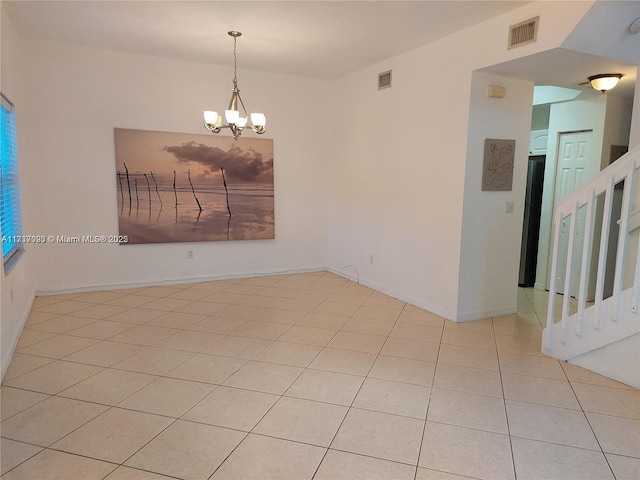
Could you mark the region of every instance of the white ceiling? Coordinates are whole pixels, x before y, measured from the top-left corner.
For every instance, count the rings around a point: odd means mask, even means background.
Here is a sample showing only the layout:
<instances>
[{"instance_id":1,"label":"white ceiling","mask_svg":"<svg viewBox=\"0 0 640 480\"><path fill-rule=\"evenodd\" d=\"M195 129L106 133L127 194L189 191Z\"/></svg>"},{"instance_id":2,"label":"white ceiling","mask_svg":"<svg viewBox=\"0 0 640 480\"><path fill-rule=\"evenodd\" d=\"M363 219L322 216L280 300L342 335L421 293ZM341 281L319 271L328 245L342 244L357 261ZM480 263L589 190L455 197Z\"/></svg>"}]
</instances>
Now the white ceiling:
<instances>
[{"instance_id":1,"label":"white ceiling","mask_svg":"<svg viewBox=\"0 0 640 480\"><path fill-rule=\"evenodd\" d=\"M589 76L604 73L619 73L623 75L618 85L609 94L614 94L618 96L633 97L636 84L637 66L616 60L560 48L551 50L506 62L482 69L485 72L525 79L535 79L536 85L549 86L556 86L575 89L583 89L586 94L599 95L600 93L587 84Z\"/></svg>"},{"instance_id":2,"label":"white ceiling","mask_svg":"<svg viewBox=\"0 0 640 480\"><path fill-rule=\"evenodd\" d=\"M583 89L584 94L598 95L601 93L580 84L588 81L589 76L605 73L618 73L623 75L618 85L609 94L630 97L634 95L638 64L640 64L640 34L633 35L629 31L629 26L635 18L640 17L640 1L601 0L596 2L579 22L562 44L562 47L521 58L483 69L490 72L519 78L535 80L536 85L550 85L571 88Z\"/></svg>"},{"instance_id":3,"label":"white ceiling","mask_svg":"<svg viewBox=\"0 0 640 480\"><path fill-rule=\"evenodd\" d=\"M500 1L471 0L419 1L246 1L236 0L166 1L162 0L116 1L61 1L1 0L9 17L21 36L63 43L222 65L231 65L233 40L226 33L230 30L238 30L244 33L238 41L238 65L242 68L316 78L333 79L418 47L471 25L521 7L528 2L516 0ZM487 68L486 71L533 80L539 85L552 85L574 88L590 75L613 72L625 74L615 94L631 96L635 85L636 65L566 49L557 49ZM596 4L600 11L594 13L595 20L612 17L621 33L633 19L640 2L601 1ZM585 17L584 32L574 35L577 45L588 40L594 17ZM640 35L634 35L632 41L637 43L640 52ZM619 48L616 43L606 47L612 52ZM618 42L617 33L612 31L612 41ZM629 48L635 53L635 43Z\"/></svg>"},{"instance_id":4,"label":"white ceiling","mask_svg":"<svg viewBox=\"0 0 640 480\"><path fill-rule=\"evenodd\" d=\"M238 41L239 67L316 78L333 79L428 43L466 27L520 7L529 2L515 1L213 1L19 1L2 0L3 4L18 32L26 37L72 44L215 64L228 65L232 62L232 39L226 34L230 30L239 30L244 34Z\"/></svg>"}]
</instances>

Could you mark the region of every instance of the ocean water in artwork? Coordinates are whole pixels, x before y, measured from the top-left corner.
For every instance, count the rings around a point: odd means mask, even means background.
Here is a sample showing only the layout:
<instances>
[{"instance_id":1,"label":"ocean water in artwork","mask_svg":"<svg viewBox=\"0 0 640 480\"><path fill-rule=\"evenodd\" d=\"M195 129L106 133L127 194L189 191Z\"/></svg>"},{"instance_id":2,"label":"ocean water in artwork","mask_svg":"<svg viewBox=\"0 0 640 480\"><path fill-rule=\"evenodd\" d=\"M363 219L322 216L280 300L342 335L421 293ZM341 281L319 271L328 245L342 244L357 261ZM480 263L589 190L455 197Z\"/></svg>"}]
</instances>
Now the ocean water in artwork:
<instances>
[{"instance_id":1,"label":"ocean water in artwork","mask_svg":"<svg viewBox=\"0 0 640 480\"><path fill-rule=\"evenodd\" d=\"M229 138L147 131L116 129L116 182L120 236L126 236L128 244L248 240L271 239L275 238L272 140L252 139L247 142L230 142Z\"/></svg>"},{"instance_id":2,"label":"ocean water in artwork","mask_svg":"<svg viewBox=\"0 0 640 480\"><path fill-rule=\"evenodd\" d=\"M128 236L128 243L168 243L190 241L194 242L223 240L274 239L273 186L240 187L229 187L229 208L233 214L227 212L225 189L213 187L207 191L201 187L194 191L202 208L201 212L191 190L178 190L176 196L172 190L159 190L159 197L153 189L150 197L146 188L138 192L138 199L134 192L130 204L126 186L118 200L120 229L120 236Z\"/></svg>"}]
</instances>

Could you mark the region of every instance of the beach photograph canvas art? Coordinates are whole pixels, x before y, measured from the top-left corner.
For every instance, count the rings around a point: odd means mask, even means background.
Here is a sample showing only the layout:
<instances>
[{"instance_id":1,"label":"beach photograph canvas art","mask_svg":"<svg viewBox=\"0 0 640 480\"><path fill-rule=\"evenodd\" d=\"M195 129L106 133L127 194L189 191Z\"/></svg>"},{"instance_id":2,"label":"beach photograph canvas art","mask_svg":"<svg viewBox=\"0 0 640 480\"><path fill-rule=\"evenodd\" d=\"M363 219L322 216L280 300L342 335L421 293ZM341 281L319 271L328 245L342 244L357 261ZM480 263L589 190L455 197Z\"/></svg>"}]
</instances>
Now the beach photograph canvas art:
<instances>
[{"instance_id":1,"label":"beach photograph canvas art","mask_svg":"<svg viewBox=\"0 0 640 480\"><path fill-rule=\"evenodd\" d=\"M274 211L273 139L240 138L236 141L231 137L115 128L116 181L119 225L119 235L127 239L126 244L137 244L275 239Z\"/></svg>"}]
</instances>

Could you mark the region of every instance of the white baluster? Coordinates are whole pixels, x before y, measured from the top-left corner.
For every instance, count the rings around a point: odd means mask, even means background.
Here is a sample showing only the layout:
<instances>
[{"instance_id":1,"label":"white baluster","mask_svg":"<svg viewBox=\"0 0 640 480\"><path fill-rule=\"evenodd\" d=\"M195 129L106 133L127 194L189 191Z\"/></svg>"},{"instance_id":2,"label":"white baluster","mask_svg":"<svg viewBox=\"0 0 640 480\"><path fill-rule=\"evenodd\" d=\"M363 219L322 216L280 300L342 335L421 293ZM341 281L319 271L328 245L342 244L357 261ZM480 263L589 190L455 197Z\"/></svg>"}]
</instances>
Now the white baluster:
<instances>
[{"instance_id":1,"label":"white baluster","mask_svg":"<svg viewBox=\"0 0 640 480\"><path fill-rule=\"evenodd\" d=\"M573 275L572 268L573 258L573 254L576 238L576 233L575 233L577 221L578 202L575 202L572 209L570 223L568 241L568 248L565 271L564 294L563 301L561 323L561 342L565 344L567 343L566 323L570 313L569 311L571 295L571 279Z\"/></svg>"},{"instance_id":2,"label":"white baluster","mask_svg":"<svg viewBox=\"0 0 640 480\"><path fill-rule=\"evenodd\" d=\"M622 280L624 265L624 260L626 252L626 246L628 235L628 222L630 211L631 192L633 188L635 169L635 162L630 162L624 185L618 240L614 278L613 295L613 306L611 312L611 319L618 322L618 317L619 299L622 288Z\"/></svg>"},{"instance_id":3,"label":"white baluster","mask_svg":"<svg viewBox=\"0 0 640 480\"><path fill-rule=\"evenodd\" d=\"M594 314L592 323L594 328L600 329L601 325L600 315L601 305L603 298L606 263L611 216L612 202L614 183L614 175L609 175L607 182L605 191L603 215L599 255L596 285L596 290L594 302Z\"/></svg>"},{"instance_id":4,"label":"white baluster","mask_svg":"<svg viewBox=\"0 0 640 480\"><path fill-rule=\"evenodd\" d=\"M559 209L556 213L554 220L554 231L553 252L550 276L550 283L548 309L546 327L546 331L544 348L548 351L551 351L552 347L552 333L554 325L555 307L555 301L557 278L558 252L559 248L560 226L562 219L562 213Z\"/></svg>"},{"instance_id":5,"label":"white baluster","mask_svg":"<svg viewBox=\"0 0 640 480\"><path fill-rule=\"evenodd\" d=\"M594 234L594 225L595 211L593 207L595 200L595 189L591 188L589 192L586 207L586 213L584 239L581 267L581 274L578 298L578 315L576 325L576 334L581 336L583 332L583 327L586 297L589 278L589 265L591 260Z\"/></svg>"}]
</instances>

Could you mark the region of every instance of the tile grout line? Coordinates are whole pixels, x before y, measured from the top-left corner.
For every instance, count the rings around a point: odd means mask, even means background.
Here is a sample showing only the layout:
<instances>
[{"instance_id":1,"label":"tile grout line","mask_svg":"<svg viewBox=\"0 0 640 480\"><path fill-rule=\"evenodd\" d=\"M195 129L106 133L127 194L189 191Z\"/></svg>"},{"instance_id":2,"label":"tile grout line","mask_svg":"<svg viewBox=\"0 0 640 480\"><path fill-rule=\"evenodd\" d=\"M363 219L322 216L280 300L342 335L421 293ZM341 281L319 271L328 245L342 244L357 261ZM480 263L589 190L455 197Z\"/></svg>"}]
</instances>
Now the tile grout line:
<instances>
[{"instance_id":1,"label":"tile grout line","mask_svg":"<svg viewBox=\"0 0 640 480\"><path fill-rule=\"evenodd\" d=\"M331 447L334 442L336 437L349 413L350 412L354 402L362 388L374 363L375 363L375 358L374 361L369 369L367 373L363 378L363 380L358 389L346 411L341 421L331 439L325 451L312 476L311 475L311 480L313 480L317 474L329 451ZM354 313L350 315L345 323L342 328L347 324L349 320L353 318ZM341 329L338 329L332 338L333 339ZM371 298L371 294L367 297L367 298ZM328 347L324 346L323 350ZM338 373L337 371L333 373ZM327 344L328 344L331 340Z\"/></svg>"},{"instance_id":2,"label":"tile grout line","mask_svg":"<svg viewBox=\"0 0 640 480\"><path fill-rule=\"evenodd\" d=\"M511 434L510 429L509 417L506 403L507 401L504 389L503 374L499 356L497 348L497 341L496 344L496 355L498 363L498 369L500 376L500 383L501 387L504 410L505 419L507 428L507 433L509 440L509 444L512 462L512 471L514 476L514 480L517 480L518 476L517 474L516 461L513 448L513 443ZM495 325L494 327L494 338L495 336ZM493 319L492 324L493 326Z\"/></svg>"},{"instance_id":3,"label":"tile grout line","mask_svg":"<svg viewBox=\"0 0 640 480\"><path fill-rule=\"evenodd\" d=\"M349 413L352 409L354 403L369 375L379 355L378 353L375 358L368 370L367 373L363 376L363 380L354 396L334 434L331 439L321 460L318 464L311 478L313 480L317 474L322 464L333 444ZM349 318L345 323L342 328L343 328L358 310L358 308ZM371 299L372 293L370 293L367 297L367 299ZM380 348L380 352L384 346L384 342ZM337 333L342 330L340 328L336 334L337 336ZM355 454L354 452L346 452L348 453ZM373 458L380 458L376 457L370 457ZM341 451L337 449L333 450ZM367 302L365 301L362 305ZM387 335L387 340L389 337ZM402 311L404 309L404 305Z\"/></svg>"},{"instance_id":4,"label":"tile grout line","mask_svg":"<svg viewBox=\"0 0 640 480\"><path fill-rule=\"evenodd\" d=\"M575 391L573 384L569 378L564 368L562 370L566 377L570 387L580 407L582 414L586 421L589 428L592 433L594 438L607 465L614 479L616 478L615 473L608 458L603 449L600 441L583 407L579 397Z\"/></svg>"},{"instance_id":5,"label":"tile grout line","mask_svg":"<svg viewBox=\"0 0 640 480\"><path fill-rule=\"evenodd\" d=\"M431 405L431 401L434 387L435 377L438 367L440 350L444 336L444 331L446 327L446 323L442 326L442 331L440 337L440 342L438 342L438 347L437 351L436 356L433 375L429 391L429 396L427 404L427 409L425 413L425 417L424 421L422 434L420 440L418 452L418 457L416 460L416 467L414 475L414 480L417 480L417 476L421 458L422 450L426 433L426 428L428 419L429 409Z\"/></svg>"}]
</instances>

